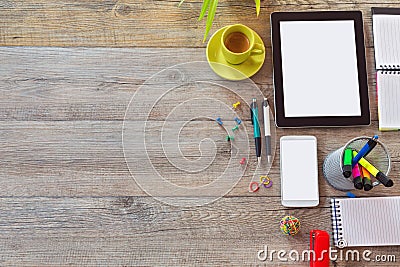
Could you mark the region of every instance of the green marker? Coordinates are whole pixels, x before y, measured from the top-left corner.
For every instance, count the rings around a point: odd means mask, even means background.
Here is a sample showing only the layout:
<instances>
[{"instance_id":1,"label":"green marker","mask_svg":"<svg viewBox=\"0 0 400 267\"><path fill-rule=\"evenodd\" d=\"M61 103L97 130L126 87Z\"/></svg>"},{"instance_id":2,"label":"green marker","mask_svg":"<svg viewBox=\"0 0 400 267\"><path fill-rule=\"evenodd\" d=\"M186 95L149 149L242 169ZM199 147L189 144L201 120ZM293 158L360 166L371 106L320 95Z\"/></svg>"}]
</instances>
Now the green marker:
<instances>
[{"instance_id":1,"label":"green marker","mask_svg":"<svg viewBox=\"0 0 400 267\"><path fill-rule=\"evenodd\" d=\"M343 157L343 167L342 172L343 170L343 175L345 178L349 178L351 176L352 172L352 165L353 153L351 149L345 149Z\"/></svg>"}]
</instances>

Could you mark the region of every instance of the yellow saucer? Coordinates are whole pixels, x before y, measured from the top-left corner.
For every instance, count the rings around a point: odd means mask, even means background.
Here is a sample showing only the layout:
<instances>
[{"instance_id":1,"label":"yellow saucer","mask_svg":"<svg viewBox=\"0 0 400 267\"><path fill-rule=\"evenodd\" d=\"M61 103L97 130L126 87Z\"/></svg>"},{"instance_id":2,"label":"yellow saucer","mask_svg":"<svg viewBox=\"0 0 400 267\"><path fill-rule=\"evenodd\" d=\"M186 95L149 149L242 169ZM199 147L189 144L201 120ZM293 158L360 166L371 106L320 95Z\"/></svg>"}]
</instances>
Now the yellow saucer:
<instances>
[{"instance_id":1,"label":"yellow saucer","mask_svg":"<svg viewBox=\"0 0 400 267\"><path fill-rule=\"evenodd\" d=\"M207 59L209 63L212 70L217 74L223 78L230 80L242 80L248 78L252 76L259 71L263 64L265 59L265 52L259 55L253 55L249 57L246 61L240 64L236 65L231 64L226 61L222 54L221 48L221 37L223 32L226 27L223 27L213 34L208 43L206 50ZM259 35L254 31L255 41L257 43L263 44L263 42Z\"/></svg>"}]
</instances>

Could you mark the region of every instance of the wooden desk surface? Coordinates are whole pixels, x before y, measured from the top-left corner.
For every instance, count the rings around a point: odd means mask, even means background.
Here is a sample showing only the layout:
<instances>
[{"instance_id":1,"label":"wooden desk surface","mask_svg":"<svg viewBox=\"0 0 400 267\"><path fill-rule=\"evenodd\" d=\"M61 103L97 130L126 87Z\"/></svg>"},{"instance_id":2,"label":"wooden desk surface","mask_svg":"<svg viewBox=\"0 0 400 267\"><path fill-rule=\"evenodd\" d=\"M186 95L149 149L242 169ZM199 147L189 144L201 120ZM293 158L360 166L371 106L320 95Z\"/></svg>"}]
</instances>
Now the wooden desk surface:
<instances>
[{"instance_id":1,"label":"wooden desk surface","mask_svg":"<svg viewBox=\"0 0 400 267\"><path fill-rule=\"evenodd\" d=\"M132 179L124 158L121 134L124 115L130 98L149 77L166 67L195 60L205 60L205 45L202 41L204 22L196 22L202 2L188 0L178 9L178 1L142 1L138 0L106 1L0 1L0 141L0 266L36 266L79 265L87 266L210 265L222 266L267 265L274 266L283 265L308 266L308 262L260 262L256 253L266 245L272 250L308 249L308 233L312 228L331 230L329 200L333 196L345 196L343 192L333 190L322 177L321 166L326 155L353 137L360 135L372 136L378 132L373 49L370 8L374 6L400 7L395 0L336 1L322 0L262 1L260 18L256 18L253 1L221 1L218 5L217 13L211 33L223 26L233 23L244 23L258 32L266 44L268 56L271 52L269 15L274 11L327 10L362 10L364 16L372 123L370 127L361 128L279 129L276 136L299 134L315 135L318 139L318 156L320 171L320 204L317 208L301 209L290 209L280 206L279 147L270 174L274 182L273 188L253 194L246 191L250 177L247 170L244 177L227 195L210 205L182 208L163 204L144 193ZM393 167L391 174L397 184L391 189L377 188L369 193L354 192L361 196L376 196L399 195L400 191L398 183L400 152L398 132L382 132L379 139L387 145L392 157ZM269 55L261 71L252 78L266 97L273 97L271 59ZM301 219L302 230L296 237L287 237L280 233L279 220L289 213ZM372 247L373 254L395 255L400 260L400 247ZM338 266L394 266L396 263L358 262L338 261ZM200 120L196 126L198 130L212 133L216 126ZM166 168L169 175L178 179L179 171ZM213 178L211 173L202 174L203 181ZM153 115L155 120L164 118L162 113ZM216 169L225 167L216 160Z\"/></svg>"}]
</instances>

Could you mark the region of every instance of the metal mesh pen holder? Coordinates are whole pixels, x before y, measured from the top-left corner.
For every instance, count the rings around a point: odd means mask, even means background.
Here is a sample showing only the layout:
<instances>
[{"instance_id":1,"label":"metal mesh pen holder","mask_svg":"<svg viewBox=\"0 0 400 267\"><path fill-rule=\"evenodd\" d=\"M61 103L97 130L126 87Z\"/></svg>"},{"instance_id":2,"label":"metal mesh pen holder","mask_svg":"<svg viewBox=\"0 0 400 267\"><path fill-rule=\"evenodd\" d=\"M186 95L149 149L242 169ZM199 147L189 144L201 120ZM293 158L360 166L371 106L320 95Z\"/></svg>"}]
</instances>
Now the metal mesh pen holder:
<instances>
[{"instance_id":1,"label":"metal mesh pen holder","mask_svg":"<svg viewBox=\"0 0 400 267\"><path fill-rule=\"evenodd\" d=\"M324 176L329 184L336 189L344 191L354 190L353 177L345 178L343 175L343 158L345 149L350 148L359 151L368 141L371 138L366 136L362 136L353 139L348 142L342 147L334 151L327 156L323 164L323 172ZM369 154L364 158L371 163L384 174L387 175L389 174L391 166L391 162L390 157L388 151L386 147L383 143L376 139L377 144ZM380 184L379 180L372 183L374 187Z\"/></svg>"}]
</instances>

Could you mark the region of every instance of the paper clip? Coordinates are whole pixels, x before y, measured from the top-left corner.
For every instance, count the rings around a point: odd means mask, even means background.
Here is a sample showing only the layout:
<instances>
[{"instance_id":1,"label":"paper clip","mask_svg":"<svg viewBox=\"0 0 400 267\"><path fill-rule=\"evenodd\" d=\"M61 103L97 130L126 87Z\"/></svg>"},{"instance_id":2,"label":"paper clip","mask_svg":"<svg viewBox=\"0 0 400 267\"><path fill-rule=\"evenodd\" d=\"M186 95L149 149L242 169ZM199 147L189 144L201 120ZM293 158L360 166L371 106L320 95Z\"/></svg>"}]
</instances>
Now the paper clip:
<instances>
[{"instance_id":1,"label":"paper clip","mask_svg":"<svg viewBox=\"0 0 400 267\"><path fill-rule=\"evenodd\" d=\"M260 183L254 181L249 183L249 192L253 192L253 193L258 191L259 190L261 185L265 186L264 187L264 188L268 188L272 187L273 182L272 181L268 176L264 175L262 176L260 176Z\"/></svg>"},{"instance_id":2,"label":"paper clip","mask_svg":"<svg viewBox=\"0 0 400 267\"><path fill-rule=\"evenodd\" d=\"M272 181L268 176L264 175L265 176L260 176L260 180L261 184L265 187L263 188L270 188L272 185Z\"/></svg>"},{"instance_id":3,"label":"paper clip","mask_svg":"<svg viewBox=\"0 0 400 267\"><path fill-rule=\"evenodd\" d=\"M253 192L253 193L258 191L260 188L258 183L254 181L252 182L250 182L249 187L249 192Z\"/></svg>"}]
</instances>

